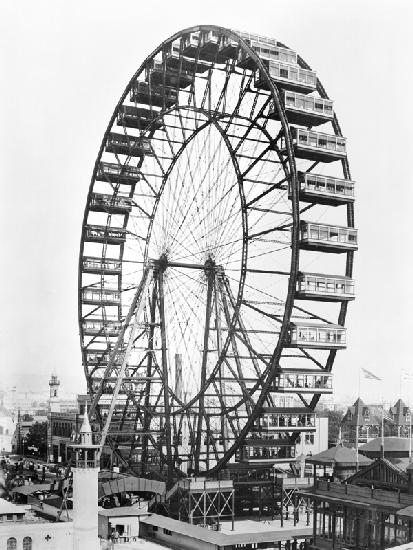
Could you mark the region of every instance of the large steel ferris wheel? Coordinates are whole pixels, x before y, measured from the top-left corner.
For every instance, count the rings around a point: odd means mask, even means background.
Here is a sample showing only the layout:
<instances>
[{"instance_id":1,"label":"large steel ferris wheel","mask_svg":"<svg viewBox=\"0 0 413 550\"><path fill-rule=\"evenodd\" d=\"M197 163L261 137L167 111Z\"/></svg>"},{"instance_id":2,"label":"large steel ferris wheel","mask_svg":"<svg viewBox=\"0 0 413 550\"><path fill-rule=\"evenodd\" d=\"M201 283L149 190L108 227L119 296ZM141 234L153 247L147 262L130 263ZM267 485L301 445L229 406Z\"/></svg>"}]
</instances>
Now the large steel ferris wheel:
<instances>
[{"instance_id":1,"label":"large steel ferris wheel","mask_svg":"<svg viewBox=\"0 0 413 550\"><path fill-rule=\"evenodd\" d=\"M103 439L123 462L138 466L142 474L155 470L171 478L178 472L218 471L233 459L252 464L258 461L277 462L292 458L299 433L315 431L313 410L321 394L331 392L331 371L337 350L345 347L344 324L348 301L354 298L352 264L357 242L353 213L354 191L346 155L346 143L325 90L310 67L290 49L275 40L212 26L198 26L179 32L161 44L136 71L116 107L102 141L89 190L82 231L79 271L79 318L84 369L92 402L90 414L101 423Z\"/></svg>"}]
</instances>

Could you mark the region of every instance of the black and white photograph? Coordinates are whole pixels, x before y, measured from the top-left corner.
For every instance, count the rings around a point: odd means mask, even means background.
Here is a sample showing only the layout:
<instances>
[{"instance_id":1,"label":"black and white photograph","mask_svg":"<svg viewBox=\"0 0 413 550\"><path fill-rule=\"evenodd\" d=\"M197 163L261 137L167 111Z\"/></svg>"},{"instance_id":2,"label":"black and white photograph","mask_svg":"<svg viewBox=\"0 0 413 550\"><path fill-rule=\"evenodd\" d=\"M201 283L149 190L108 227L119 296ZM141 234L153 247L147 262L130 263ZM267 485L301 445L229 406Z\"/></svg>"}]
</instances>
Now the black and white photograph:
<instances>
[{"instance_id":1,"label":"black and white photograph","mask_svg":"<svg viewBox=\"0 0 413 550\"><path fill-rule=\"evenodd\" d=\"M0 231L2 306L0 320L0 550L386 550L413 550L413 371L409 314L413 299L406 281L413 268L413 193L411 164L413 157L413 4L408 0L255 0L145 2L137 0L4 0L0 6L1 215Z\"/></svg>"}]
</instances>

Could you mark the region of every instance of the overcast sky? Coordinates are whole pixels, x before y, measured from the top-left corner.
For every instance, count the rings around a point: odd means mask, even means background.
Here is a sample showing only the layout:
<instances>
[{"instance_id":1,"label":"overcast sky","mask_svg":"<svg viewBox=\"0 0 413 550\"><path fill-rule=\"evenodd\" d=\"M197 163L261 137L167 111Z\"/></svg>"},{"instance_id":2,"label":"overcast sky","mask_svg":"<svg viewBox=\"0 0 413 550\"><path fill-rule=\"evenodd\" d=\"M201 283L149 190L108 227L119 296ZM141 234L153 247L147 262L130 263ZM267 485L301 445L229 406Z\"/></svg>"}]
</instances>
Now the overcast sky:
<instances>
[{"instance_id":1,"label":"overcast sky","mask_svg":"<svg viewBox=\"0 0 413 550\"><path fill-rule=\"evenodd\" d=\"M348 146L351 173L357 184L356 226L361 233L355 267L357 301L350 305L348 319L348 349L339 353L334 368L336 397L356 397L359 367L367 368L384 380L383 385L362 383L362 396L369 400L384 394L389 400L398 396L400 368L412 369L411 349L413 329L409 324L413 297L409 283L412 266L412 142L412 37L413 9L410 0L385 2L353 0L251 1L228 0L148 2L136 0L29 1L3 0L0 9L0 84L1 248L2 267L1 274L0 360L3 388L14 384L23 389L46 387L50 372L55 368L67 392L85 391L77 324L77 266L82 217L92 168L107 122L128 80L148 54L162 41L182 28L197 24L215 24L277 38L298 52L318 74L334 103ZM407 401L413 383L403 382L403 396Z\"/></svg>"}]
</instances>

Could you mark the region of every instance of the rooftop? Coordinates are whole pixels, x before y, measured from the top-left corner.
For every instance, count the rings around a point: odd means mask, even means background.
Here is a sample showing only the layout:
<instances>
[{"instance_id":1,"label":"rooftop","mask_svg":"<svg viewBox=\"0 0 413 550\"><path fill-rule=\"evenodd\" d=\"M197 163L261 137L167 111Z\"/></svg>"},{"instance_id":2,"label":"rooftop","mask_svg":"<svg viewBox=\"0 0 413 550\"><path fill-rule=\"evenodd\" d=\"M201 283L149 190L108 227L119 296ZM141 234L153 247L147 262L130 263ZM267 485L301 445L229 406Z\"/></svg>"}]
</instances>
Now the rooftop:
<instances>
[{"instance_id":1,"label":"rooftop","mask_svg":"<svg viewBox=\"0 0 413 550\"><path fill-rule=\"evenodd\" d=\"M312 527L308 527L293 529L275 530L235 533L233 534L214 531L155 514L153 514L147 518L141 520L141 523L167 529L175 533L177 533L205 542L218 545L222 547L240 544L274 542L310 537L312 534Z\"/></svg>"}]
</instances>

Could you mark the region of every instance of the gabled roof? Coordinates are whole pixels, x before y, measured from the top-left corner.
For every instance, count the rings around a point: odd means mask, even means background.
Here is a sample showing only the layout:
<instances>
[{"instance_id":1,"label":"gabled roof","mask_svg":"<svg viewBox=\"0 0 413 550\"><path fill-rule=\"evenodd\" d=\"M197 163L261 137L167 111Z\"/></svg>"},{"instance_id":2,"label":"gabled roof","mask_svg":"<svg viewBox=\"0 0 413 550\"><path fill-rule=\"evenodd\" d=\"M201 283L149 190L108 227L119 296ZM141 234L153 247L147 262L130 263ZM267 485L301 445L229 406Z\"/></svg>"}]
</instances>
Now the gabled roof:
<instances>
[{"instance_id":1,"label":"gabled roof","mask_svg":"<svg viewBox=\"0 0 413 550\"><path fill-rule=\"evenodd\" d=\"M395 465L385 458L378 458L369 466L347 478L347 483L358 485L379 486L384 486L394 488L407 488L408 477L406 472L402 471L399 467Z\"/></svg>"},{"instance_id":2,"label":"gabled roof","mask_svg":"<svg viewBox=\"0 0 413 550\"><path fill-rule=\"evenodd\" d=\"M378 425L381 423L381 419L376 413L376 408L367 406L359 397L353 405L348 408L341 422L341 424L352 426Z\"/></svg>"},{"instance_id":3,"label":"gabled roof","mask_svg":"<svg viewBox=\"0 0 413 550\"><path fill-rule=\"evenodd\" d=\"M394 406L389 408L389 413L392 417L393 421L398 425L408 425L407 419L408 419L407 413L409 412L409 409L402 399L398 399Z\"/></svg>"}]
</instances>

